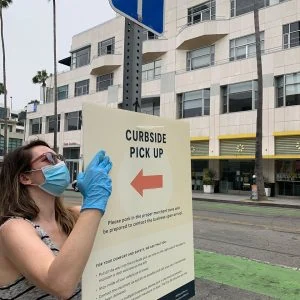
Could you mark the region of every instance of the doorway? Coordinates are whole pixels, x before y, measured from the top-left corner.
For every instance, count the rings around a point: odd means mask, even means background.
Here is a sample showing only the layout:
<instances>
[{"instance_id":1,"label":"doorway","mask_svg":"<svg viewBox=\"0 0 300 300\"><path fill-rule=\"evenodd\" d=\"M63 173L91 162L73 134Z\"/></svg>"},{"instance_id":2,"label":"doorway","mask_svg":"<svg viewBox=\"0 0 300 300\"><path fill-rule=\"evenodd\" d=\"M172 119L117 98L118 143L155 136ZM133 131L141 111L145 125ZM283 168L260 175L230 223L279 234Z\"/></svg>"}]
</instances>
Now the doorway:
<instances>
[{"instance_id":1,"label":"doorway","mask_svg":"<svg viewBox=\"0 0 300 300\"><path fill-rule=\"evenodd\" d=\"M66 164L68 168L70 173L71 183L75 180L76 180L79 169L79 161L73 160L66 160Z\"/></svg>"},{"instance_id":2,"label":"doorway","mask_svg":"<svg viewBox=\"0 0 300 300\"><path fill-rule=\"evenodd\" d=\"M222 160L220 163L220 175L221 179L220 186L220 192L222 193L243 194L247 194L251 191L251 187L252 177L254 173L254 168L255 164L254 160Z\"/></svg>"}]
</instances>

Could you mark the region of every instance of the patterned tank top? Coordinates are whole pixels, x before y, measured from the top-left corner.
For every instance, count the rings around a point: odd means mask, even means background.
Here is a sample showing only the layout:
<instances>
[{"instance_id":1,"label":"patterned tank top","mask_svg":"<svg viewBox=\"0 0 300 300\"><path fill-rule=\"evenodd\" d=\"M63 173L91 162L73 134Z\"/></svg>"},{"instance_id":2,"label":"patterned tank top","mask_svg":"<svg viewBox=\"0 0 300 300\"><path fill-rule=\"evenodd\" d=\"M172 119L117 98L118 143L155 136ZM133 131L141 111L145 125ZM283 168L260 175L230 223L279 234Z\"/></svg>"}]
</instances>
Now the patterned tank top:
<instances>
[{"instance_id":1,"label":"patterned tank top","mask_svg":"<svg viewBox=\"0 0 300 300\"><path fill-rule=\"evenodd\" d=\"M47 300L54 300L58 298L49 294L30 283L24 276L22 276L12 283L6 286L0 286L0 300L10 300L14 299L21 300L36 300L40 299ZM26 219L26 221L30 222L34 227L41 239L51 250L55 255L60 251L51 240L45 231L38 225ZM81 300L81 284L79 284L72 297L68 298L74 300Z\"/></svg>"}]
</instances>

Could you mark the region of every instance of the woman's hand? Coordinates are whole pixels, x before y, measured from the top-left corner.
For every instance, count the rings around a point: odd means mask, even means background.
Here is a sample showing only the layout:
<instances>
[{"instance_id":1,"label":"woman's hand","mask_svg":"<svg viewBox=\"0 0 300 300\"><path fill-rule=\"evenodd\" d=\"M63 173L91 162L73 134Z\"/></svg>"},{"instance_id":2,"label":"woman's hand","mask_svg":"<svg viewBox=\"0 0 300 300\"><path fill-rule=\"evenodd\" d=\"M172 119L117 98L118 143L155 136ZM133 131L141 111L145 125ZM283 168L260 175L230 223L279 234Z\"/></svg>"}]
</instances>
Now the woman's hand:
<instances>
[{"instance_id":1,"label":"woman's hand","mask_svg":"<svg viewBox=\"0 0 300 300\"><path fill-rule=\"evenodd\" d=\"M111 179L108 174L111 169L112 165L110 158L106 156L105 151L102 150L97 153L84 172L79 173L77 177L77 185L79 189L83 196L83 201L81 211L88 209L98 209L104 214L108 200L111 194L112 186Z\"/></svg>"}]
</instances>

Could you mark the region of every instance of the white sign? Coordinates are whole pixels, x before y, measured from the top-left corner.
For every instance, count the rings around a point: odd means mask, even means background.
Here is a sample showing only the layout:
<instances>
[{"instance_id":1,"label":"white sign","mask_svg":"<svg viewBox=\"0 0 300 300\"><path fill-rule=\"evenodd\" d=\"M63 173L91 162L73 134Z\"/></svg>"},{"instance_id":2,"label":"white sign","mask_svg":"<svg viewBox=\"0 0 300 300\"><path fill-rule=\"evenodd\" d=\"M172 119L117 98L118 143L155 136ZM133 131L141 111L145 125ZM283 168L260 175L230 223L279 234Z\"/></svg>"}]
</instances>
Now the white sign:
<instances>
[{"instance_id":1,"label":"white sign","mask_svg":"<svg viewBox=\"0 0 300 300\"><path fill-rule=\"evenodd\" d=\"M36 112L37 110L37 103L29 103L31 104L27 104L27 113Z\"/></svg>"},{"instance_id":2,"label":"white sign","mask_svg":"<svg viewBox=\"0 0 300 300\"><path fill-rule=\"evenodd\" d=\"M188 299L194 296L194 264L192 204L190 162L190 147L188 122L168 120L143 114L114 109L109 109L93 104L83 104L84 134L84 156L87 164L100 149L105 149L114 164L111 173L113 190L106 212L101 221L93 250L83 276L82 299L86 300L95 299L131 300L136 299Z\"/></svg>"}]
</instances>

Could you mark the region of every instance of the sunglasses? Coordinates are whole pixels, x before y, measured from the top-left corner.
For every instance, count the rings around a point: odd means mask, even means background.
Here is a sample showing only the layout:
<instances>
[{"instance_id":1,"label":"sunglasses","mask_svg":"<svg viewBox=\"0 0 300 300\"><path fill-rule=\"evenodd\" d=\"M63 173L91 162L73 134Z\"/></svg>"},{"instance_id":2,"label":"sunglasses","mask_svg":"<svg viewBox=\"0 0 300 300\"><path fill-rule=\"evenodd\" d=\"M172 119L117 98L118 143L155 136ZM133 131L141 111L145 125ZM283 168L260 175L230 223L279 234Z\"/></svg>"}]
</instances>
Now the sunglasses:
<instances>
[{"instance_id":1,"label":"sunglasses","mask_svg":"<svg viewBox=\"0 0 300 300\"><path fill-rule=\"evenodd\" d=\"M64 157L60 154L56 154L51 152L46 152L34 159L31 163L32 164L37 161L43 159L43 160L47 160L51 165L55 165L60 162L63 161L65 161Z\"/></svg>"}]
</instances>

